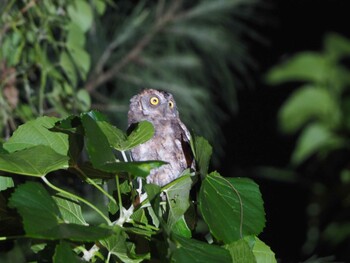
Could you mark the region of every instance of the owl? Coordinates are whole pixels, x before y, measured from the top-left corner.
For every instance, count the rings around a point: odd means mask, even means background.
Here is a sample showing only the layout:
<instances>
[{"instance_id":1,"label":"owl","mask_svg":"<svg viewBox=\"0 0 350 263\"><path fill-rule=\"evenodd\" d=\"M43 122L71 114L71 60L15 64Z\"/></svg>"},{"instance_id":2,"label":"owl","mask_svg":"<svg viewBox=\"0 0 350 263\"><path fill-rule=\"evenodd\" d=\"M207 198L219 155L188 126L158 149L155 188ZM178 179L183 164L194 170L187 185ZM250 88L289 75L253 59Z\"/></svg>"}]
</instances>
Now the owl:
<instances>
[{"instance_id":1,"label":"owl","mask_svg":"<svg viewBox=\"0 0 350 263\"><path fill-rule=\"evenodd\" d=\"M190 133L186 127L179 118L179 115L173 95L167 92L150 89L146 89L130 99L130 106L128 114L128 122L129 126L144 120L151 122L155 130L154 136L148 141L132 149L131 154L133 161L139 161L160 160L168 163L158 168L152 169L146 179L147 182L163 186L169 183L179 177L186 168L194 168L194 161L189 142L190 140Z\"/></svg>"}]
</instances>

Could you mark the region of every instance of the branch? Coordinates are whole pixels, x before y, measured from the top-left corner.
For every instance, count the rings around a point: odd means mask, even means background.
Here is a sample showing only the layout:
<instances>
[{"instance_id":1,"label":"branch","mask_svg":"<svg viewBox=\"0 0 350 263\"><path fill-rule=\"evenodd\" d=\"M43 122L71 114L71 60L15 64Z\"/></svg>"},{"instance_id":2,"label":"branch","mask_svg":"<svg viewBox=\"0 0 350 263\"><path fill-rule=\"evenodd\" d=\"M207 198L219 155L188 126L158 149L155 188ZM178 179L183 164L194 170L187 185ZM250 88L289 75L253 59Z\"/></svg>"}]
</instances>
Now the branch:
<instances>
[{"instance_id":1,"label":"branch","mask_svg":"<svg viewBox=\"0 0 350 263\"><path fill-rule=\"evenodd\" d=\"M94 90L100 85L114 78L124 67L137 58L144 49L153 39L155 35L171 22L173 21L176 12L181 5L182 0L174 0L165 14L159 17L154 25L150 30L148 34L144 35L134 47L119 61L114 64L110 69L103 73L97 76L92 78L86 83L85 88L88 92L92 92ZM100 68L104 68L103 67L100 62L97 69L92 72L97 72Z\"/></svg>"}]
</instances>

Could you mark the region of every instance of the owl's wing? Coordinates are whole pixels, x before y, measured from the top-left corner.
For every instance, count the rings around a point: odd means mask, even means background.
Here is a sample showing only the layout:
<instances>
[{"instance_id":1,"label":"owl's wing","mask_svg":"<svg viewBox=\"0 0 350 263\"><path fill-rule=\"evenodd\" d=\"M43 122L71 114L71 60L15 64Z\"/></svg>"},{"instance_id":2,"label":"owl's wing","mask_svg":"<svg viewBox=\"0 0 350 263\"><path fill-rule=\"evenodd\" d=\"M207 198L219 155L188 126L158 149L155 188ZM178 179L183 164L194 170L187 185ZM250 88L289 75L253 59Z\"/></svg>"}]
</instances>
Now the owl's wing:
<instances>
[{"instance_id":1,"label":"owl's wing","mask_svg":"<svg viewBox=\"0 0 350 263\"><path fill-rule=\"evenodd\" d=\"M181 132L181 143L184 155L186 160L187 166L189 168L195 169L195 164L194 155L193 153L190 145L191 135L186 126L180 121L179 120L179 124Z\"/></svg>"}]
</instances>

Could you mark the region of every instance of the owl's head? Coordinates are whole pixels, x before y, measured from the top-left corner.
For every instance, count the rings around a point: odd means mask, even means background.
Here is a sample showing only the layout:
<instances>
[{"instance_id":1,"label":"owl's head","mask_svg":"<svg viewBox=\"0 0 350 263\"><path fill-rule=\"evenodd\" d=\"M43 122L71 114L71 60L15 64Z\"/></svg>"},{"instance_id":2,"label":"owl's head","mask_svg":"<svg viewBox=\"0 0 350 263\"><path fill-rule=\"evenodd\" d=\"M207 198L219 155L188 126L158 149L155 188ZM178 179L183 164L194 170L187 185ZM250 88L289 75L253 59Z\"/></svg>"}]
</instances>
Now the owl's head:
<instances>
[{"instance_id":1,"label":"owl's head","mask_svg":"<svg viewBox=\"0 0 350 263\"><path fill-rule=\"evenodd\" d=\"M178 117L178 113L175 101L172 95L168 92L151 89L145 89L137 95L131 98L130 103L129 114L128 112L129 123L138 122L142 120L153 120L177 118Z\"/></svg>"}]
</instances>

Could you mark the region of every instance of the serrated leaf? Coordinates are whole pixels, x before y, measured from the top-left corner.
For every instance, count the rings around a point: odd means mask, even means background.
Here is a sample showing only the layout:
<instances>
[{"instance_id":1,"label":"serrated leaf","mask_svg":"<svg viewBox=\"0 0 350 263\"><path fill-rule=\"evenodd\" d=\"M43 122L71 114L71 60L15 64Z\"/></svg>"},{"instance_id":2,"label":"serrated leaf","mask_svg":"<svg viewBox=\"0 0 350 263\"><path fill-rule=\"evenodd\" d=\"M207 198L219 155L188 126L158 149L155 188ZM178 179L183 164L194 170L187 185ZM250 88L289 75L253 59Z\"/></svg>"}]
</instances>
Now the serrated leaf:
<instances>
[{"instance_id":1,"label":"serrated leaf","mask_svg":"<svg viewBox=\"0 0 350 263\"><path fill-rule=\"evenodd\" d=\"M320 87L316 87L307 85L294 92L283 105L279 112L279 120L282 130L287 133L295 132L308 122L312 120L317 120L331 127L336 127L339 123L341 118L340 105L335 101L330 92Z\"/></svg>"},{"instance_id":2,"label":"serrated leaf","mask_svg":"<svg viewBox=\"0 0 350 263\"><path fill-rule=\"evenodd\" d=\"M54 256L53 257L53 262L56 263L79 263L83 262L83 261L79 259L76 253L75 254L72 248L67 242L63 241L61 241L56 247Z\"/></svg>"},{"instance_id":3,"label":"serrated leaf","mask_svg":"<svg viewBox=\"0 0 350 263\"><path fill-rule=\"evenodd\" d=\"M58 195L57 195L53 197L53 198L57 205L64 221L66 223L73 223L83 225L88 225L83 216L82 212L81 207L78 202L79 201L69 199L65 197Z\"/></svg>"},{"instance_id":4,"label":"serrated leaf","mask_svg":"<svg viewBox=\"0 0 350 263\"><path fill-rule=\"evenodd\" d=\"M167 225L171 230L175 223L185 214L190 205L189 202L189 194L191 187L192 181L189 175L185 175L180 177L174 181L170 183L168 188L164 190L166 195L169 208L167 223Z\"/></svg>"},{"instance_id":5,"label":"serrated leaf","mask_svg":"<svg viewBox=\"0 0 350 263\"><path fill-rule=\"evenodd\" d=\"M51 240L64 239L87 242L88 241L95 241L109 236L113 234L113 230L104 227L88 226L73 224L69 224L63 223L64 221L56 203L41 184L32 182L28 182L17 187L15 191L11 196L9 202L10 207L17 209L23 220L23 224L26 236L28 237Z\"/></svg>"},{"instance_id":6,"label":"serrated leaf","mask_svg":"<svg viewBox=\"0 0 350 263\"><path fill-rule=\"evenodd\" d=\"M48 117L44 116L28 122L22 125L18 128L7 142L3 144L3 148L9 152L13 152L39 145L44 145L48 146L52 149L58 153L62 155L67 155L69 146L68 141L68 135L58 132L53 132L48 129L52 128L59 119L52 117Z\"/></svg>"},{"instance_id":7,"label":"serrated leaf","mask_svg":"<svg viewBox=\"0 0 350 263\"><path fill-rule=\"evenodd\" d=\"M258 235L263 229L265 225L265 215L263 205L263 201L257 184L247 178L224 178L216 172L211 172L203 182L201 187L199 196L201 212L205 221L208 225L213 236L227 244L231 243L241 238L241 233L243 236L250 235Z\"/></svg>"},{"instance_id":8,"label":"serrated leaf","mask_svg":"<svg viewBox=\"0 0 350 263\"><path fill-rule=\"evenodd\" d=\"M12 173L31 176L38 177L44 176L50 172L61 169L65 169L69 167L69 157L59 154L48 146L40 145L7 154L0 154L0 170Z\"/></svg>"},{"instance_id":9,"label":"serrated leaf","mask_svg":"<svg viewBox=\"0 0 350 263\"><path fill-rule=\"evenodd\" d=\"M88 114L84 114L81 118L82 123L85 131L87 151L92 164L96 168L100 167L106 163L111 162L109 163L114 163L116 159L114 155L107 139L105 135L101 130L97 124L97 121L92 118L94 117Z\"/></svg>"},{"instance_id":10,"label":"serrated leaf","mask_svg":"<svg viewBox=\"0 0 350 263\"><path fill-rule=\"evenodd\" d=\"M126 241L128 237L127 235L123 230L122 228L116 226L115 229L115 234L107 239L101 240L100 239L100 243L108 250L108 253L116 256L123 262L130 263L134 263L141 262L146 259L149 259L150 257L149 253L148 253L144 255L138 255L134 254L132 250L130 250L130 245L131 243Z\"/></svg>"},{"instance_id":11,"label":"serrated leaf","mask_svg":"<svg viewBox=\"0 0 350 263\"><path fill-rule=\"evenodd\" d=\"M199 137L195 136L193 142L194 153L196 162L199 168L200 173L203 178L207 175L211 154L212 156L212 148L208 141L202 137Z\"/></svg>"},{"instance_id":12,"label":"serrated leaf","mask_svg":"<svg viewBox=\"0 0 350 263\"><path fill-rule=\"evenodd\" d=\"M275 253L271 250L269 246L268 246L257 237L255 237L255 243L252 250L256 259L256 262L261 263L276 263L277 261L275 257Z\"/></svg>"},{"instance_id":13,"label":"serrated leaf","mask_svg":"<svg viewBox=\"0 0 350 263\"><path fill-rule=\"evenodd\" d=\"M125 145L126 149L130 149L138 145L146 142L153 137L155 131L153 126L151 122L146 121L142 121L138 123L137 123L132 131L128 136L127 139L127 144Z\"/></svg>"},{"instance_id":14,"label":"serrated leaf","mask_svg":"<svg viewBox=\"0 0 350 263\"><path fill-rule=\"evenodd\" d=\"M257 261L247 242L243 239L239 240L234 242L230 244L227 244L223 247L226 249L230 252L232 258L232 262L239 263L248 263L260 262L261 261Z\"/></svg>"},{"instance_id":15,"label":"serrated leaf","mask_svg":"<svg viewBox=\"0 0 350 263\"><path fill-rule=\"evenodd\" d=\"M14 183L12 178L10 177L0 176L0 191L6 190L6 189L14 187ZM1 157L1 153L0 155Z\"/></svg>"},{"instance_id":16,"label":"serrated leaf","mask_svg":"<svg viewBox=\"0 0 350 263\"><path fill-rule=\"evenodd\" d=\"M172 256L172 262L176 262L183 263L181 262L204 263L208 263L217 262L226 263L232 262L231 256L227 250L221 247L214 245L209 245L209 244L192 239L188 239L183 237L175 236L174 234L173 239L178 247L174 252Z\"/></svg>"}]
</instances>

